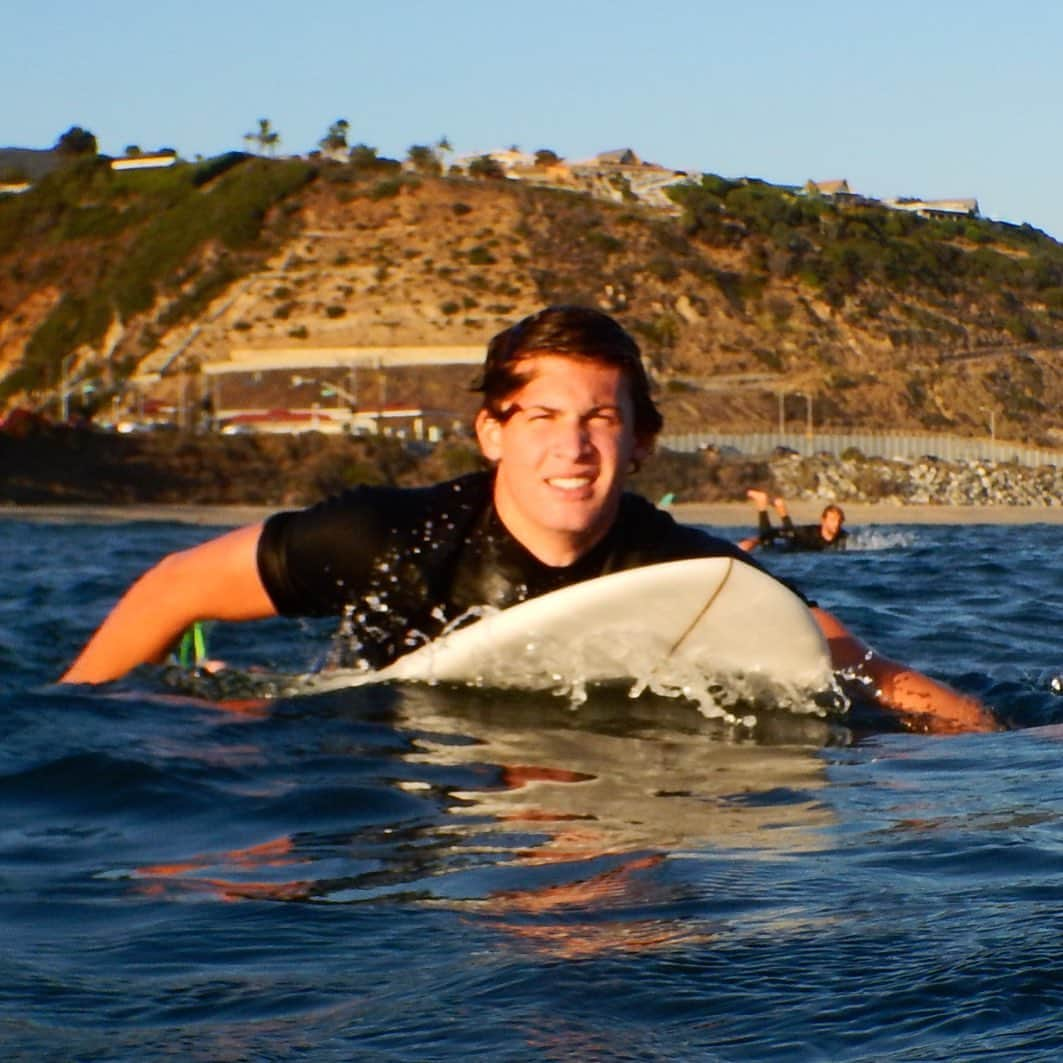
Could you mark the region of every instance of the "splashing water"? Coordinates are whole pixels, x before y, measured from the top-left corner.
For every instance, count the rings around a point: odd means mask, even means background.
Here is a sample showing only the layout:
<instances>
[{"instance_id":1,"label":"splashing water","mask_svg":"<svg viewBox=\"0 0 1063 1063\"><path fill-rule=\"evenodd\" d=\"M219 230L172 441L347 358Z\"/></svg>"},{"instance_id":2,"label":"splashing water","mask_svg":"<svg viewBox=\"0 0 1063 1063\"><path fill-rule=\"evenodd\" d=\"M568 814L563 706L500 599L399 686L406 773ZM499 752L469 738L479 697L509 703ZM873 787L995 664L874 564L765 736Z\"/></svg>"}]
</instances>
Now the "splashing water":
<instances>
[{"instance_id":1,"label":"splashing water","mask_svg":"<svg viewBox=\"0 0 1063 1063\"><path fill-rule=\"evenodd\" d=\"M847 550L865 552L899 550L909 548L916 544L917 538L915 533L903 530L885 530L874 528L860 528L851 533L847 542Z\"/></svg>"},{"instance_id":2,"label":"splashing water","mask_svg":"<svg viewBox=\"0 0 1063 1063\"><path fill-rule=\"evenodd\" d=\"M612 629L604 639L599 632L588 632L585 638L561 640L541 632L530 632L520 650L483 648L478 671L462 683L470 688L550 691L576 709L587 701L591 687L625 685L629 699L646 694L693 703L704 717L752 727L757 721L754 709L822 717L843 714L850 704L835 679L823 689L812 689L752 672L725 672L698 661L674 657L643 630L623 631ZM286 694L315 693L373 682L375 673L363 667L333 667L297 679L283 690ZM448 623L439 639L431 639L417 630L408 635L409 643L420 645L426 658L422 681L433 685L432 656L446 646L446 636L473 622L499 613L493 606L474 607Z\"/></svg>"}]
</instances>

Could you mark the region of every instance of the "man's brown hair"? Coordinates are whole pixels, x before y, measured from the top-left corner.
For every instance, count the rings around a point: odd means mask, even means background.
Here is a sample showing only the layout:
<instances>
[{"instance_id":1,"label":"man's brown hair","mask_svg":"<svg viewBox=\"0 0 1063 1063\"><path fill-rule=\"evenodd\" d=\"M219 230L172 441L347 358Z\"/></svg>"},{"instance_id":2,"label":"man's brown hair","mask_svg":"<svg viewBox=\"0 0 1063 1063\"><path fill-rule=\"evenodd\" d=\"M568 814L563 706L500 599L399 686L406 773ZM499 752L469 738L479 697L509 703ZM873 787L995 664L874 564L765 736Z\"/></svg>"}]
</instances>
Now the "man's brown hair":
<instances>
[{"instance_id":1,"label":"man's brown hair","mask_svg":"<svg viewBox=\"0 0 1063 1063\"><path fill-rule=\"evenodd\" d=\"M505 421L512 411L505 408L503 401L526 383L527 375L520 369L523 362L536 355L553 354L619 367L628 382L634 409L634 435L640 440L650 442L661 430L663 419L651 396L649 379L644 366L640 349L633 337L611 316L595 309L572 305L554 305L528 316L496 335L489 343L482 374L474 389L483 394L482 408L495 420Z\"/></svg>"}]
</instances>

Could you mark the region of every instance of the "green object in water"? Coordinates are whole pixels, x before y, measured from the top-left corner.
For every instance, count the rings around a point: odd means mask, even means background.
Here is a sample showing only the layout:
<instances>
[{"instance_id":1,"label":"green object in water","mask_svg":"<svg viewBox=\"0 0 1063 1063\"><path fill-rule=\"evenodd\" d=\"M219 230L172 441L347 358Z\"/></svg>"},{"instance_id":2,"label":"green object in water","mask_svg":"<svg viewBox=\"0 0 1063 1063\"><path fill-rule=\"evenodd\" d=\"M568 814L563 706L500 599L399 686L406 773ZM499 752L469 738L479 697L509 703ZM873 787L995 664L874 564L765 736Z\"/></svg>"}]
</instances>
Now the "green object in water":
<instances>
[{"instance_id":1,"label":"green object in water","mask_svg":"<svg viewBox=\"0 0 1063 1063\"><path fill-rule=\"evenodd\" d=\"M207 658L205 629L202 622L196 621L186 630L182 636L178 654L179 662L182 668L197 667Z\"/></svg>"}]
</instances>

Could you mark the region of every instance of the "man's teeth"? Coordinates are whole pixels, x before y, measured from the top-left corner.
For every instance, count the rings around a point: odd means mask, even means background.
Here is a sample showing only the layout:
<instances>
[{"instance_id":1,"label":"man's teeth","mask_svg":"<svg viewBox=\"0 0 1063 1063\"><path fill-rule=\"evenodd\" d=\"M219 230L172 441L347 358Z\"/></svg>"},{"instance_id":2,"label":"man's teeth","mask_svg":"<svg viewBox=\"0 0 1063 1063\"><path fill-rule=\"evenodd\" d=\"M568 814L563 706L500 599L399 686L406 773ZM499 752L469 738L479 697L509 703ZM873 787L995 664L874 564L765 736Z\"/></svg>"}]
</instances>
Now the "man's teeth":
<instances>
[{"instance_id":1,"label":"man's teeth","mask_svg":"<svg viewBox=\"0 0 1063 1063\"><path fill-rule=\"evenodd\" d=\"M557 477L548 479L548 483L552 486L568 490L583 488L591 483L590 477L582 476L577 477Z\"/></svg>"}]
</instances>

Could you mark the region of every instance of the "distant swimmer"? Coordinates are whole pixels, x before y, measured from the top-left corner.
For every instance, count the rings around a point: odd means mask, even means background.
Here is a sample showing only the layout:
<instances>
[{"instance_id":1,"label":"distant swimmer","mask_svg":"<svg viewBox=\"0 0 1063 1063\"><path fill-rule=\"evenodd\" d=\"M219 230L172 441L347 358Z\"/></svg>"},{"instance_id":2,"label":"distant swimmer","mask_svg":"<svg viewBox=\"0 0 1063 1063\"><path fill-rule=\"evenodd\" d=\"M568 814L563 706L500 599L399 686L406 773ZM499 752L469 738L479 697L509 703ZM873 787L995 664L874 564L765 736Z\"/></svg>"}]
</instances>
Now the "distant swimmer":
<instances>
[{"instance_id":1,"label":"distant swimmer","mask_svg":"<svg viewBox=\"0 0 1063 1063\"><path fill-rule=\"evenodd\" d=\"M760 489L749 489L746 496L754 503L758 512L758 535L741 541L740 545L743 549L750 550L760 547L799 551L841 550L847 547L848 532L843 528L845 517L844 512L839 506L832 504L825 507L818 524L795 526L789 514L785 500L781 497L774 497L772 504L781 520L781 528L772 527L768 511L768 494Z\"/></svg>"}]
</instances>

